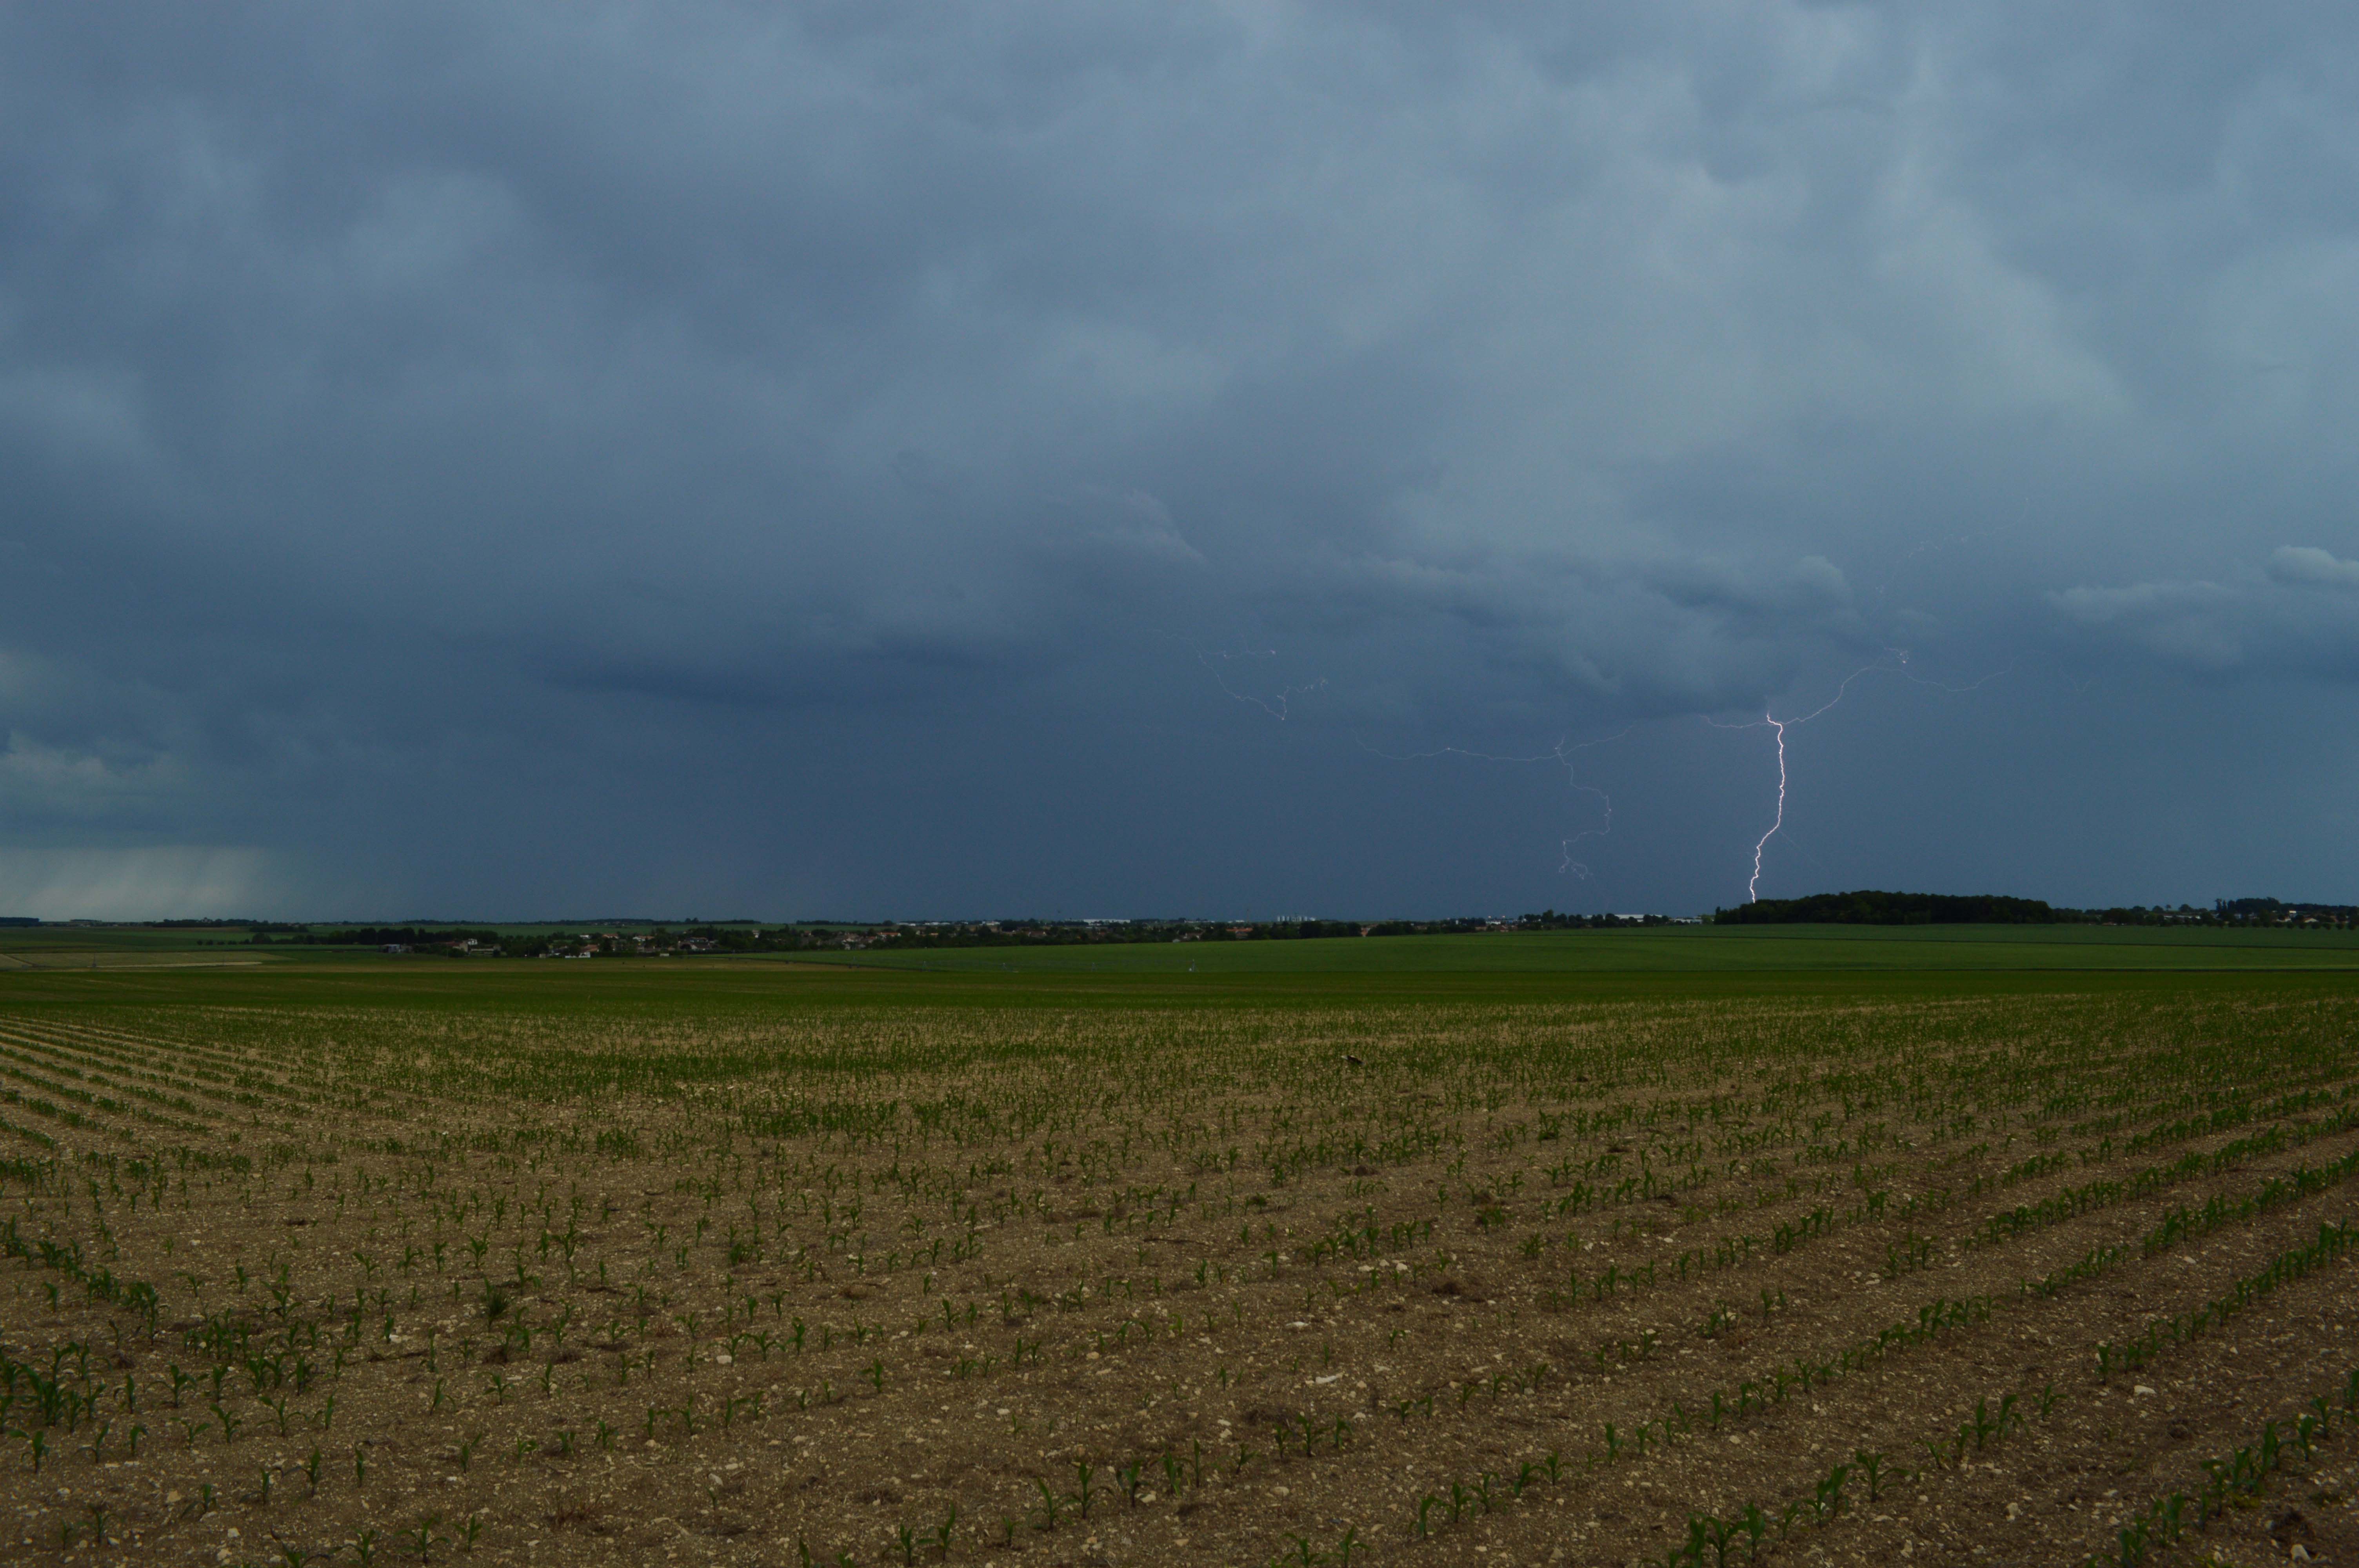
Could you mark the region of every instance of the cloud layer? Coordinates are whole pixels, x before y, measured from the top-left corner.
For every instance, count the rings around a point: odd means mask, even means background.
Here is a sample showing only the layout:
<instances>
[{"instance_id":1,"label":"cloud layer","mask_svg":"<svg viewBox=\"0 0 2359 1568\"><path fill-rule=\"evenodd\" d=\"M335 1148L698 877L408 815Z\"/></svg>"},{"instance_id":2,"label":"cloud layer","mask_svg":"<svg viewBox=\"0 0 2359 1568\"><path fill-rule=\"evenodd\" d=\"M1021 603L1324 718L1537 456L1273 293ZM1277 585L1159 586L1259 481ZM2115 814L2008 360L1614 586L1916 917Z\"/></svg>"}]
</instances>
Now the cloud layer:
<instances>
[{"instance_id":1,"label":"cloud layer","mask_svg":"<svg viewBox=\"0 0 2359 1568\"><path fill-rule=\"evenodd\" d=\"M1729 903L1767 814L1763 732L1708 727L1809 710L1858 668L1882 671L1796 738L1819 750L1766 892L1832 880L2082 898L2346 895L2359 863L2316 859L2338 807L2358 592L2349 501L2359 272L2359 133L2346 102L2354 31L2312 11L2162 20L2137 7L1675 5L1570 9L803 6L645 12L431 4L366 20L293 7L24 9L0 20L0 840L27 854L266 854L250 891L282 913L1355 911ZM2159 714L2276 729L2248 738L2283 831L2192 832L2237 785L2217 757L2135 768ZM1475 763L1615 735L1577 765ZM2079 803L2103 796L2120 836L2085 832Z\"/></svg>"},{"instance_id":2,"label":"cloud layer","mask_svg":"<svg viewBox=\"0 0 2359 1568\"><path fill-rule=\"evenodd\" d=\"M2256 569L2246 569L2223 580L2166 580L2104 588L2080 587L2051 595L2054 604L2069 620L2095 636L2117 638L2161 660L2196 671L2267 675L2310 674L2339 679L2359 675L2359 561L2343 559L2320 547L2287 546L2275 549Z\"/></svg>"}]
</instances>

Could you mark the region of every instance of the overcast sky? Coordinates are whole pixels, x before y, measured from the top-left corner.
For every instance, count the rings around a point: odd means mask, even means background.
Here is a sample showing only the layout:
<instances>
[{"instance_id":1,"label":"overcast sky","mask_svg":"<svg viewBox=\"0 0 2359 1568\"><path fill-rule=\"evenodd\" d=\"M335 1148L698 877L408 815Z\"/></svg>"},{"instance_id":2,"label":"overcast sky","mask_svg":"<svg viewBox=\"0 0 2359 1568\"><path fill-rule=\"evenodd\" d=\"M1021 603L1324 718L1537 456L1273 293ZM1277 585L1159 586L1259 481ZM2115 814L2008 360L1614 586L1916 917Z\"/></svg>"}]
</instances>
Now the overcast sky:
<instances>
[{"instance_id":1,"label":"overcast sky","mask_svg":"<svg viewBox=\"0 0 2359 1568\"><path fill-rule=\"evenodd\" d=\"M1787 764L1784 823L1761 853L1763 897L1863 886L2145 903L2251 894L2359 902L2359 17L2342 6L1674 5L507 6L23 5L0 18L0 913L114 916L1337 914L1706 909L1744 900Z\"/></svg>"}]
</instances>

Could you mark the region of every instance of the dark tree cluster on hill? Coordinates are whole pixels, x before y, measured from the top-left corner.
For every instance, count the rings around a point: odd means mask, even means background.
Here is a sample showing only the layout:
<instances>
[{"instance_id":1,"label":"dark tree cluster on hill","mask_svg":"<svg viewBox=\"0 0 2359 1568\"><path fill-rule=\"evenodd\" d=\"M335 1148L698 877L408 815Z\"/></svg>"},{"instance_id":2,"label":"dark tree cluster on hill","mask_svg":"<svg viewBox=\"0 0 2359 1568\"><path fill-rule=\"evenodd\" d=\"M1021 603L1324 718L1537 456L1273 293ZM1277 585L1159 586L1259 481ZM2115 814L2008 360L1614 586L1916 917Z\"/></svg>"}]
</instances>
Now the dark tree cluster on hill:
<instances>
[{"instance_id":1,"label":"dark tree cluster on hill","mask_svg":"<svg viewBox=\"0 0 2359 1568\"><path fill-rule=\"evenodd\" d=\"M2266 897L2215 901L2212 914L2219 923L2239 925L2281 925L2349 928L2359 924L2359 906L2306 903L2287 903Z\"/></svg>"},{"instance_id":2,"label":"dark tree cluster on hill","mask_svg":"<svg viewBox=\"0 0 2359 1568\"><path fill-rule=\"evenodd\" d=\"M2235 926L2269 925L2344 929L2359 926L2359 906L2283 903L2271 897L2217 900L2209 911L2184 903L2175 906L2119 906L2088 910L2051 906L2043 902L1993 895L1954 896L1863 890L1787 900L1765 900L1715 912L1714 921L1723 925L1770 924L1934 925L1970 924L2078 924L2122 926Z\"/></svg>"},{"instance_id":3,"label":"dark tree cluster on hill","mask_svg":"<svg viewBox=\"0 0 2359 1568\"><path fill-rule=\"evenodd\" d=\"M1859 925L2047 924L2080 918L2075 912L2059 912L2044 902L1995 895L1954 896L1862 890L1786 900L1764 900L1714 912L1717 924L1855 924Z\"/></svg>"},{"instance_id":4,"label":"dark tree cluster on hill","mask_svg":"<svg viewBox=\"0 0 2359 1568\"><path fill-rule=\"evenodd\" d=\"M1514 923L1516 928L1529 930L1609 929L1697 923L1667 915L1647 914L1582 914L1559 913L1549 909L1536 914L1526 914Z\"/></svg>"},{"instance_id":5,"label":"dark tree cluster on hill","mask_svg":"<svg viewBox=\"0 0 2359 1568\"><path fill-rule=\"evenodd\" d=\"M416 947L451 946L470 941L486 946L497 945L501 939L497 932L488 928L390 926L361 926L304 933L299 940L314 945L385 946L400 946Z\"/></svg>"}]
</instances>

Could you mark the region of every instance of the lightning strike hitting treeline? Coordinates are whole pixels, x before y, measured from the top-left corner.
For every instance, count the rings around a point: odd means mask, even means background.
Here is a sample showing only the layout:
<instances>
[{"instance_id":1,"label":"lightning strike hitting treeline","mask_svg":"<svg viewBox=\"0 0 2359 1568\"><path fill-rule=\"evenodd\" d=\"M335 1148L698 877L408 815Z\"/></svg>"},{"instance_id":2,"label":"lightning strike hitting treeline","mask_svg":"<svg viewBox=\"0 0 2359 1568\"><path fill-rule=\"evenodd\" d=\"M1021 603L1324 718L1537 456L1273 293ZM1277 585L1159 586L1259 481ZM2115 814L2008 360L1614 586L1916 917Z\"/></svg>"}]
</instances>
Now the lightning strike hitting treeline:
<instances>
[{"instance_id":1,"label":"lightning strike hitting treeline","mask_svg":"<svg viewBox=\"0 0 2359 1568\"><path fill-rule=\"evenodd\" d=\"M1954 694L1972 692L2014 669L2014 664L1963 686L1951 686L1917 676L1907 668L1908 655L1906 650L1886 649L1895 663L1878 662L1854 671L1840 683L1834 695L1819 708L1799 718L1778 720L1767 709L1760 724L1728 725L1706 719L1716 727L1731 729L1769 728L1775 732L1777 774L1775 813L1771 826L1757 839L1754 850L1752 871L1747 882L1747 903L1758 903L1757 884L1762 875L1767 845L1782 828L1788 783L1786 747L1786 730L1819 718L1841 703L1852 684L1864 676L1875 673L1896 674L1912 682Z\"/></svg>"},{"instance_id":2,"label":"lightning strike hitting treeline","mask_svg":"<svg viewBox=\"0 0 2359 1568\"><path fill-rule=\"evenodd\" d=\"M1910 656L1906 649L1886 648L1886 658L1854 670L1839 683L1833 695L1818 707L1799 717L1780 719L1768 708L1760 721L1729 723L1704 716L1704 722L1716 728L1736 730L1768 728L1776 737L1777 781L1773 821L1755 842L1745 902L1757 903L1767 847L1782 829L1790 779L1787 755L1787 730L1811 722L1841 704L1856 680L1871 674L1888 674L1953 695L1973 692L2014 670L2014 663L1964 685L1951 685L1919 676L1908 667ZM1587 864L1574 857L1574 847L1587 839L1611 837L1614 805L1607 791L1579 777L1571 753L1625 740L1636 725L1611 735L1578 743L1562 739L1546 752L1526 755L1490 753L1453 745L1408 753L1385 752L1354 737L1362 751L1391 762L1405 762L1448 757L1516 765L1552 762L1563 768L1569 791L1594 797L1603 816L1600 825L1560 838L1559 872L1587 880L1594 874ZM1252 704L1280 721L1289 719L1289 698L1325 687L1329 682L1322 676L1306 685L1288 686L1268 698L1232 689L1212 660L1276 658L1276 650L1196 654L1224 694L1237 701Z\"/></svg>"}]
</instances>

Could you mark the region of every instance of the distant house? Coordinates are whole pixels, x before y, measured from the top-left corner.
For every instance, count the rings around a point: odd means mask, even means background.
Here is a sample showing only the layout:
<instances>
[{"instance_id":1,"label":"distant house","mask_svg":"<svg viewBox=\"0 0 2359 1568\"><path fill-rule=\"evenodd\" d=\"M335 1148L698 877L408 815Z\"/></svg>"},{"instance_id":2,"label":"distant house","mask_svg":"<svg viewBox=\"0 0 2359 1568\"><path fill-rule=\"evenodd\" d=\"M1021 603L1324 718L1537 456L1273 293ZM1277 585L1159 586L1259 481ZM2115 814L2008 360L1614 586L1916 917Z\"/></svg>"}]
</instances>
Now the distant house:
<instances>
[{"instance_id":1,"label":"distant house","mask_svg":"<svg viewBox=\"0 0 2359 1568\"><path fill-rule=\"evenodd\" d=\"M385 944L382 951L387 954L397 955L408 953L409 949L408 945L397 943Z\"/></svg>"}]
</instances>

